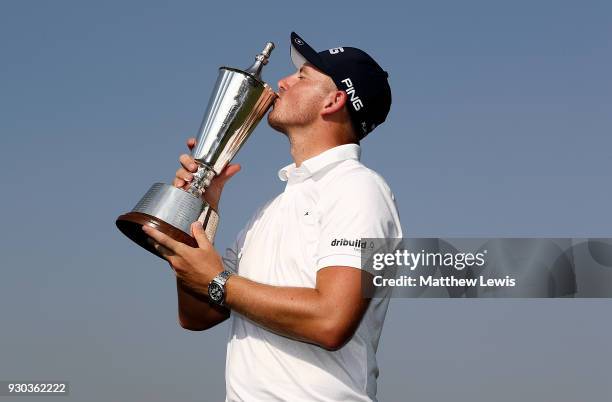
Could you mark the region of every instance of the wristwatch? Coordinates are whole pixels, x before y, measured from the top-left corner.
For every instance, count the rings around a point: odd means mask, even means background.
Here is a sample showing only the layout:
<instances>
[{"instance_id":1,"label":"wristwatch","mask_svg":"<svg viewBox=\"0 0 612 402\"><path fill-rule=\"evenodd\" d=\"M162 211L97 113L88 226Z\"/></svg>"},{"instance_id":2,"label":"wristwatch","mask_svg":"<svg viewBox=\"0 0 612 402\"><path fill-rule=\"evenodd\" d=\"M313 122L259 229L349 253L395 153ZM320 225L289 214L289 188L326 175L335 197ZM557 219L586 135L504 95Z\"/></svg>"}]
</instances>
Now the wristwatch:
<instances>
[{"instance_id":1,"label":"wristwatch","mask_svg":"<svg viewBox=\"0 0 612 402\"><path fill-rule=\"evenodd\" d=\"M225 285L230 276L233 275L233 272L225 270L220 273L209 283L208 288L208 293L210 300L214 303L218 305L223 306L225 298Z\"/></svg>"}]
</instances>

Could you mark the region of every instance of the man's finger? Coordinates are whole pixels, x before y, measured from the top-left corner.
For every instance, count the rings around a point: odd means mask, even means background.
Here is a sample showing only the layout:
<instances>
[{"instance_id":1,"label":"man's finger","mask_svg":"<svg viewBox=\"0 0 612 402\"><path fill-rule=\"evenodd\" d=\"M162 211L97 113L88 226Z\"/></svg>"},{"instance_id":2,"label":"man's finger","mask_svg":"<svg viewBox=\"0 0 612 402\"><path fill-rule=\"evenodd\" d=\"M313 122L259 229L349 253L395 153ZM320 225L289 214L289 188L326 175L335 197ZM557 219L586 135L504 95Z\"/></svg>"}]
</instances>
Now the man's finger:
<instances>
[{"instance_id":1,"label":"man's finger","mask_svg":"<svg viewBox=\"0 0 612 402\"><path fill-rule=\"evenodd\" d=\"M212 247L210 242L200 222L196 221L197 222L192 223L191 228L193 234L198 244L199 248L206 249Z\"/></svg>"},{"instance_id":2,"label":"man's finger","mask_svg":"<svg viewBox=\"0 0 612 402\"><path fill-rule=\"evenodd\" d=\"M181 167L176 171L175 176L176 178L181 179L186 182L190 182L193 178L193 173L189 172L185 168Z\"/></svg>"},{"instance_id":3,"label":"man's finger","mask_svg":"<svg viewBox=\"0 0 612 402\"><path fill-rule=\"evenodd\" d=\"M148 237L145 241L152 246L159 254L169 262L170 257L176 255L175 253L160 244L152 238ZM169 266L172 266L171 262Z\"/></svg>"},{"instance_id":4,"label":"man's finger","mask_svg":"<svg viewBox=\"0 0 612 402\"><path fill-rule=\"evenodd\" d=\"M216 178L222 185L237 173L241 170L241 165L237 164L231 164L226 166L218 177Z\"/></svg>"},{"instance_id":5,"label":"man's finger","mask_svg":"<svg viewBox=\"0 0 612 402\"><path fill-rule=\"evenodd\" d=\"M222 175L229 179L241 170L241 165L239 164L231 164L226 167L222 173Z\"/></svg>"},{"instance_id":6,"label":"man's finger","mask_svg":"<svg viewBox=\"0 0 612 402\"><path fill-rule=\"evenodd\" d=\"M192 137L190 137L187 141L187 145L190 150L192 150L194 147L196 143L196 138Z\"/></svg>"},{"instance_id":7,"label":"man's finger","mask_svg":"<svg viewBox=\"0 0 612 402\"><path fill-rule=\"evenodd\" d=\"M194 160L190 155L186 154L182 154L179 158L179 161L185 170L189 172L193 172L197 171L197 165Z\"/></svg>"},{"instance_id":8,"label":"man's finger","mask_svg":"<svg viewBox=\"0 0 612 402\"><path fill-rule=\"evenodd\" d=\"M180 179L175 177L172 184L174 187L181 188L186 184L184 180Z\"/></svg>"},{"instance_id":9,"label":"man's finger","mask_svg":"<svg viewBox=\"0 0 612 402\"><path fill-rule=\"evenodd\" d=\"M147 235L153 239L158 243L174 253L176 253L182 244L156 229L150 227L146 225L142 225L142 229Z\"/></svg>"}]
</instances>

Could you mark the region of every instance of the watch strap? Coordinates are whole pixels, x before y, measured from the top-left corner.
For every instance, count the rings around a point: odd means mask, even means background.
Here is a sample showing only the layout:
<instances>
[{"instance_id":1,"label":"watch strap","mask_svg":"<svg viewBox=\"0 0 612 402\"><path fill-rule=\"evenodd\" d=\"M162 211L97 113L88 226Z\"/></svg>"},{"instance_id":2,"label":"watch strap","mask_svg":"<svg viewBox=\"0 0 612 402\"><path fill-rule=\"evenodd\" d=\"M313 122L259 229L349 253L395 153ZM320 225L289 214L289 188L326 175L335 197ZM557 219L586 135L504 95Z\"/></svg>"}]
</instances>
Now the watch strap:
<instances>
[{"instance_id":1,"label":"watch strap","mask_svg":"<svg viewBox=\"0 0 612 402\"><path fill-rule=\"evenodd\" d=\"M213 280L220 284L220 285L225 286L226 283L230 276L233 275L233 272L228 270L224 270L216 276Z\"/></svg>"}]
</instances>

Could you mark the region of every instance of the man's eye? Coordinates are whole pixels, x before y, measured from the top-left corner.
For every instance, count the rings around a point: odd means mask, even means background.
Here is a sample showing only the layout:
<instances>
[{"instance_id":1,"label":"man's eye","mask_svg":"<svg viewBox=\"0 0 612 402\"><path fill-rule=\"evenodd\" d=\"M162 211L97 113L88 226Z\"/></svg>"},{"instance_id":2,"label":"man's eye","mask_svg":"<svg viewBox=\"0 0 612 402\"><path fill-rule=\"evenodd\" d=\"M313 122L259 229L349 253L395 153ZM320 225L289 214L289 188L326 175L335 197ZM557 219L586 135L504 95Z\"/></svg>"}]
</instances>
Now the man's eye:
<instances>
[{"instance_id":1,"label":"man's eye","mask_svg":"<svg viewBox=\"0 0 612 402\"><path fill-rule=\"evenodd\" d=\"M298 76L299 79L303 79L304 77L300 75L301 76Z\"/></svg>"}]
</instances>

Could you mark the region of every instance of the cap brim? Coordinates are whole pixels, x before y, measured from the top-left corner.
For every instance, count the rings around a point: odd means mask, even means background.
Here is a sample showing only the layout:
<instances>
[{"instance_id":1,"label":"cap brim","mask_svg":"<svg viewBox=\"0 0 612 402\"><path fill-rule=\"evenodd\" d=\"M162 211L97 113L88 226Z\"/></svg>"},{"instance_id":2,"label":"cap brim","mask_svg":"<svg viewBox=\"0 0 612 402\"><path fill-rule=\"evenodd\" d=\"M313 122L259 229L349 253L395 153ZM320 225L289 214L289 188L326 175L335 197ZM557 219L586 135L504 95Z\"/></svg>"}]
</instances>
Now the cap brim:
<instances>
[{"instance_id":1,"label":"cap brim","mask_svg":"<svg viewBox=\"0 0 612 402\"><path fill-rule=\"evenodd\" d=\"M298 35L294 32L291 32L291 38L290 55L293 63L298 70L307 62L312 64L323 72L327 72L327 67L317 52Z\"/></svg>"}]
</instances>

